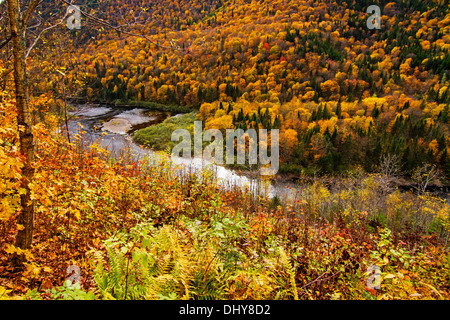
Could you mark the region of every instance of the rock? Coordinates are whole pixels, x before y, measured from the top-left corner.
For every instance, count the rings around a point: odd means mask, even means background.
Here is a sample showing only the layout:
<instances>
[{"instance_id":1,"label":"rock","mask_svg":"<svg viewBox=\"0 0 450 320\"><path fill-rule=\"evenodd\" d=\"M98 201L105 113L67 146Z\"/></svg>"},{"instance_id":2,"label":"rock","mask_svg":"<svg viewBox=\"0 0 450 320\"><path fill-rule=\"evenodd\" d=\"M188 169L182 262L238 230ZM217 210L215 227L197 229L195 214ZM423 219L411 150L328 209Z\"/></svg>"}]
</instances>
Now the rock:
<instances>
[{"instance_id":1,"label":"rock","mask_svg":"<svg viewBox=\"0 0 450 320\"><path fill-rule=\"evenodd\" d=\"M122 134L126 134L132 127L131 123L127 119L119 118L114 118L109 121L104 123L102 127L102 130L112 132L110 133Z\"/></svg>"}]
</instances>

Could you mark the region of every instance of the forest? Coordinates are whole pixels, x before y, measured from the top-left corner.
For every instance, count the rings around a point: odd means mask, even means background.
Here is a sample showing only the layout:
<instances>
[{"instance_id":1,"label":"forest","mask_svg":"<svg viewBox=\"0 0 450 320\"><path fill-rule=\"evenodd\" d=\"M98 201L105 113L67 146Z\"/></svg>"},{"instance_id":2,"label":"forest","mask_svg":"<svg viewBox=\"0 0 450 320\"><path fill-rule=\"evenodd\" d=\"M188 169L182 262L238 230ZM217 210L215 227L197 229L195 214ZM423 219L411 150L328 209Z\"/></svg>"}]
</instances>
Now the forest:
<instances>
[{"instance_id":1,"label":"forest","mask_svg":"<svg viewBox=\"0 0 450 320\"><path fill-rule=\"evenodd\" d=\"M129 36L119 37L117 30L107 28L78 30L74 47L59 59L64 60L70 92L77 92L84 97L106 101L149 101L169 105L185 106L199 111L206 128L278 128L281 132L282 172L298 174L336 174L361 166L366 172L374 172L384 154L393 154L401 159L403 170L408 177L426 163L435 165L448 180L450 172L448 130L450 96L448 92L449 69L448 6L442 1L427 2L415 1L377 2L384 6L381 18L382 30L370 30L365 26L369 15L363 9L365 4L358 0L356 8L342 1L302 1L300 5L284 1L240 2L232 1L226 5L216 1L199 3L182 2L177 6L145 6L139 1L129 1L131 12L140 10L134 32L150 34L151 41ZM117 16L116 5L113 1L99 12L99 17L116 20L119 25L130 18L126 14ZM34 87L37 92L47 92L58 88L57 74L51 73ZM150 16L164 18L148 23ZM91 41L82 41L90 36Z\"/></svg>"},{"instance_id":2,"label":"forest","mask_svg":"<svg viewBox=\"0 0 450 320\"><path fill-rule=\"evenodd\" d=\"M450 298L450 91L450 7L445 0L300 0L150 0L72 1L60 0L2 0L0 10L0 300L142 299L157 300L263 300L421 300ZM248 188L224 187L210 169L178 176L170 156L171 132L179 127L191 130L195 120L201 120L204 129L278 129L280 137L280 168L276 176L257 177L261 186L277 181L295 181L295 196L289 198L254 195ZM87 130L69 136L70 111L77 103L116 107L131 106L179 115L134 132L129 139L160 154L160 161L143 157L137 161L128 153L116 156L97 142L86 145ZM81 28L68 28L69 5L81 7ZM368 29L371 4L380 7L379 28ZM258 170L247 164L232 168L248 174Z\"/></svg>"}]
</instances>

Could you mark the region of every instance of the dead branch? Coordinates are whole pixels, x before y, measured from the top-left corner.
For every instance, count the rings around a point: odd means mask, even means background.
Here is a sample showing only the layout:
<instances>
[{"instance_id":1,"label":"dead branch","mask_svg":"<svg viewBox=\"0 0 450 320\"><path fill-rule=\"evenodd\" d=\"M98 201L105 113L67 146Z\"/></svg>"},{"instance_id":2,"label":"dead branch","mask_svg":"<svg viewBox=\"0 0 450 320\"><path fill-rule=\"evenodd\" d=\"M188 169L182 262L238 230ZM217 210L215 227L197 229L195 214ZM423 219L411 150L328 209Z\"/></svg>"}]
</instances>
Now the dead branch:
<instances>
[{"instance_id":1,"label":"dead branch","mask_svg":"<svg viewBox=\"0 0 450 320\"><path fill-rule=\"evenodd\" d=\"M142 38L148 41L158 47L168 49L182 51L187 51L184 49L173 46L165 46L158 43L149 38L147 35L141 34L137 34L123 29L123 28L115 26L107 22L102 19L96 17L80 9L80 13L84 15L87 18L95 22L112 29L120 33L122 33L131 36ZM69 2L70 1L64 0L61 1L69 5L73 5Z\"/></svg>"}]
</instances>

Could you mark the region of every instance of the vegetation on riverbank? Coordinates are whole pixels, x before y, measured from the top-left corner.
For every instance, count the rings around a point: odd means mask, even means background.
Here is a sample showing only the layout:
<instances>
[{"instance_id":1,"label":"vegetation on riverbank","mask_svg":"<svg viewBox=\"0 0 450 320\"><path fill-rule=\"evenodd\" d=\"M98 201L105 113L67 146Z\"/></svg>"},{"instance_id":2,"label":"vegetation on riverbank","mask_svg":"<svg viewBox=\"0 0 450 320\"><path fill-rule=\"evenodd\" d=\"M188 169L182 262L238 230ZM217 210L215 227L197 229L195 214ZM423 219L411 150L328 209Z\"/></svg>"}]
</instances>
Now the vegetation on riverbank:
<instances>
[{"instance_id":1,"label":"vegetation on riverbank","mask_svg":"<svg viewBox=\"0 0 450 320\"><path fill-rule=\"evenodd\" d=\"M188 113L193 112L193 109L188 107L173 104L169 105L149 101L127 100L118 99L113 101L114 106L128 106L146 108L152 110L175 113Z\"/></svg>"},{"instance_id":2,"label":"vegetation on riverbank","mask_svg":"<svg viewBox=\"0 0 450 320\"><path fill-rule=\"evenodd\" d=\"M170 152L175 145L179 143L178 141L172 141L171 138L173 132L178 129L191 129L195 121L198 120L197 116L197 112L192 112L190 113L165 119L162 123L156 124L143 129L137 130L133 135L133 140L137 143L155 150L167 150Z\"/></svg>"}]
</instances>

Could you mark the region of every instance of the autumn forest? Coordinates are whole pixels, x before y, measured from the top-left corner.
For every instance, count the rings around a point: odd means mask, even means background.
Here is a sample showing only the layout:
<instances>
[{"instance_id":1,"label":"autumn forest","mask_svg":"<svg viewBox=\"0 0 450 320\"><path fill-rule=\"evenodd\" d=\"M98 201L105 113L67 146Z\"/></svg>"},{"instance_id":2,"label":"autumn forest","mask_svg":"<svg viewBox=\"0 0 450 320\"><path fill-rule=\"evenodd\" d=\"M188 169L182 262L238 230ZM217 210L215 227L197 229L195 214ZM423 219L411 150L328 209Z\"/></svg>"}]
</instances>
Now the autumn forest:
<instances>
[{"instance_id":1,"label":"autumn forest","mask_svg":"<svg viewBox=\"0 0 450 320\"><path fill-rule=\"evenodd\" d=\"M450 7L446 0L301 0L113 0L77 1L55 0L0 0L0 300L93 300L97 299L198 300L395 300L450 299ZM202 121L202 129L279 130L279 169L276 175L261 177L259 164L226 165L226 169L252 181L259 190L236 184L225 186L214 169L186 170L180 176L170 155L172 131L181 128L193 132L194 121ZM112 133L103 121L120 125L109 118L73 133L68 127L84 119L79 110L116 112L157 115L157 123L140 124L114 137L127 139L119 155L100 142ZM281 185L291 193L269 194L260 190ZM157 158L133 155L131 145L140 150L150 150Z\"/></svg>"}]
</instances>

